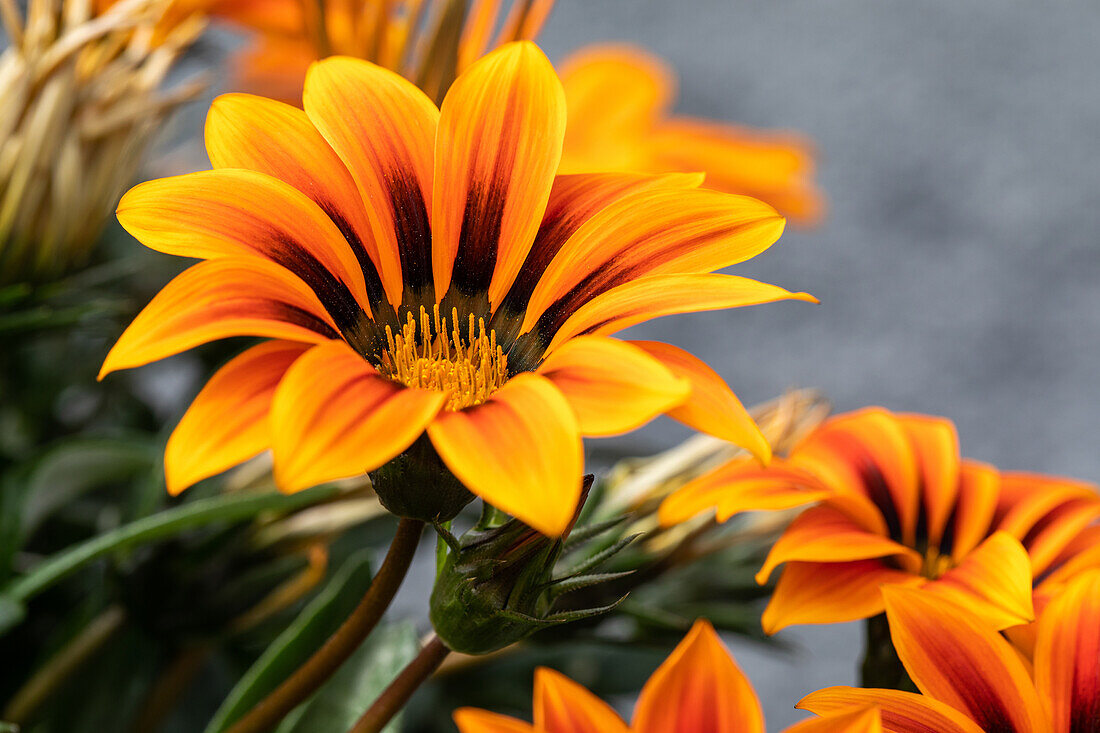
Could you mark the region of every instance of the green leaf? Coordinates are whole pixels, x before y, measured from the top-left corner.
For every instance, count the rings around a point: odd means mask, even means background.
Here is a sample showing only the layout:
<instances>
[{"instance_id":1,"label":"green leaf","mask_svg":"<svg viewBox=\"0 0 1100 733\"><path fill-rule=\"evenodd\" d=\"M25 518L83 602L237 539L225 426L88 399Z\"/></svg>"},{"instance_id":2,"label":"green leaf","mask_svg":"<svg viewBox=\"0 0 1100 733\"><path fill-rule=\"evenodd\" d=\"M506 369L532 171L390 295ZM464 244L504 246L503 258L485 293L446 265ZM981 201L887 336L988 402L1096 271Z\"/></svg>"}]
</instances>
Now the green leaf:
<instances>
[{"instance_id":1,"label":"green leaf","mask_svg":"<svg viewBox=\"0 0 1100 733\"><path fill-rule=\"evenodd\" d=\"M26 609L23 604L9 597L0 596L0 636L7 632L6 631L20 623L26 617Z\"/></svg>"},{"instance_id":2,"label":"green leaf","mask_svg":"<svg viewBox=\"0 0 1100 733\"><path fill-rule=\"evenodd\" d=\"M221 733L273 690L318 649L351 613L370 585L369 551L362 550L349 557L332 579L285 631L278 636L233 688L206 728L205 733Z\"/></svg>"},{"instance_id":3,"label":"green leaf","mask_svg":"<svg viewBox=\"0 0 1100 733\"><path fill-rule=\"evenodd\" d=\"M166 538L194 528L217 522L231 522L245 520L265 511L285 512L332 497L339 491L335 486L325 486L289 495L272 492L259 494L225 494L195 501L142 518L65 550L42 563L29 573L13 581L0 590L0 598L6 597L22 603L94 560L109 554Z\"/></svg>"},{"instance_id":4,"label":"green leaf","mask_svg":"<svg viewBox=\"0 0 1100 733\"><path fill-rule=\"evenodd\" d=\"M317 693L279 726L276 733L346 733L369 706L420 650L414 625L408 622L376 628L361 647ZM388 733L399 731L400 719L399 714L383 729Z\"/></svg>"}]
</instances>

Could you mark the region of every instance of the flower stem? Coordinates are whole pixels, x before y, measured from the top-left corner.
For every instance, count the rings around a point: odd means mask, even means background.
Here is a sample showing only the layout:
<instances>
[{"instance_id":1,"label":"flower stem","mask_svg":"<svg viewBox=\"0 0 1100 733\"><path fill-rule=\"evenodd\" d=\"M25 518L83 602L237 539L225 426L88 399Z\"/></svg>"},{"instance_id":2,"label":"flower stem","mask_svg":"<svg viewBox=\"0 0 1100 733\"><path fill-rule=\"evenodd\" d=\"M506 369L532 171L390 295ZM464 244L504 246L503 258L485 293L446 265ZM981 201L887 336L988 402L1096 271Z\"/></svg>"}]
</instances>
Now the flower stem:
<instances>
[{"instance_id":1,"label":"flower stem","mask_svg":"<svg viewBox=\"0 0 1100 733\"><path fill-rule=\"evenodd\" d=\"M420 652L401 672L381 694L348 733L379 733L396 714L402 709L412 695L432 674L448 655L450 651L436 635L433 635Z\"/></svg>"},{"instance_id":2,"label":"flower stem","mask_svg":"<svg viewBox=\"0 0 1100 733\"><path fill-rule=\"evenodd\" d=\"M886 616L880 614L866 620L866 645L861 670L861 686L865 688L876 688L916 692L916 688L900 660L893 645Z\"/></svg>"},{"instance_id":3,"label":"flower stem","mask_svg":"<svg viewBox=\"0 0 1100 733\"><path fill-rule=\"evenodd\" d=\"M232 726L227 733L265 733L273 728L290 712L326 682L363 642L381 618L404 579L416 550L424 525L423 521L401 518L385 559L359 604L348 618L318 651L272 692Z\"/></svg>"}]
</instances>

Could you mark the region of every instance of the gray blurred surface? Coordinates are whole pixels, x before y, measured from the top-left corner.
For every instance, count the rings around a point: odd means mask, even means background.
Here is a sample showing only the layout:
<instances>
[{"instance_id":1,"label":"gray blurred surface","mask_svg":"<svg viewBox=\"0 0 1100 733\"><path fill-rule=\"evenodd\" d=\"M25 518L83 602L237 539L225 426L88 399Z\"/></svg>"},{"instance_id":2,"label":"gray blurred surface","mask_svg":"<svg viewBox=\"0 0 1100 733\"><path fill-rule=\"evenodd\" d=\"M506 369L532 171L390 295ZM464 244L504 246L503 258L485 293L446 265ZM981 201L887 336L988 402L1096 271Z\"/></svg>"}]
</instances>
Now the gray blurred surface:
<instances>
[{"instance_id":1,"label":"gray blurred surface","mask_svg":"<svg viewBox=\"0 0 1100 733\"><path fill-rule=\"evenodd\" d=\"M554 61L583 43L609 39L638 42L670 61L681 75L680 111L763 126L800 128L816 140L822 155L820 179L832 203L828 221L816 231L789 231L773 249L737 272L818 295L822 306L789 303L665 319L635 329L632 336L667 340L689 348L720 371L747 402L762 400L792 385L823 387L841 410L869 404L948 415L957 421L965 454L1008 468L1040 470L1100 480L1097 335L1100 331L1100 205L1100 88L1100 4L1091 2L1030 3L1001 0L915 3L861 0L680 0L560 0L541 40ZM733 649L761 692L772 731L802 716L789 708L801 695L823 685L852 683L861 640L858 626L795 629L789 636L802 650L784 661L742 645ZM594 446L607 452L656 450L686 434L665 420L636 435Z\"/></svg>"}]
</instances>

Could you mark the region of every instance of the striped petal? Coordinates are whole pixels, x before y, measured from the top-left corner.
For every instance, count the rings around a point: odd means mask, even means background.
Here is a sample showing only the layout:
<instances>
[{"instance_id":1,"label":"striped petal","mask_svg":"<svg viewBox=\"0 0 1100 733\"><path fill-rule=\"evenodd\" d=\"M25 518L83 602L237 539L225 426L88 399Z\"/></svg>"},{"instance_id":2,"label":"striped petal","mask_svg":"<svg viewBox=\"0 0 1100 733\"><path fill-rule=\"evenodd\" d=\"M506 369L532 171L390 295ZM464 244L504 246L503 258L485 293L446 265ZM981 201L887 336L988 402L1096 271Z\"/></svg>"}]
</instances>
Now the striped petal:
<instances>
[{"instance_id":1,"label":"striped petal","mask_svg":"<svg viewBox=\"0 0 1100 733\"><path fill-rule=\"evenodd\" d=\"M441 413L427 429L432 443L447 466L475 495L549 536L560 536L572 522L580 498L583 455L578 425L572 409L560 391L547 378L531 373L522 373L513 378L484 403L461 411Z\"/></svg>"},{"instance_id":2,"label":"striped petal","mask_svg":"<svg viewBox=\"0 0 1100 733\"><path fill-rule=\"evenodd\" d=\"M774 464L763 470L756 460L737 459L689 482L667 497L660 506L659 518L663 526L671 526L687 520L708 509L715 509L717 521L722 522L741 512L786 510L823 500L832 494L811 476L800 471Z\"/></svg>"},{"instance_id":3,"label":"striped petal","mask_svg":"<svg viewBox=\"0 0 1100 733\"><path fill-rule=\"evenodd\" d=\"M344 57L330 57L312 65L307 75L303 95L305 113L347 167L363 200L377 246L383 283L392 304L397 308L406 289L413 298L430 300L432 232L430 226L434 149L439 113L432 101L417 87L397 73L365 61Z\"/></svg>"},{"instance_id":4,"label":"striped petal","mask_svg":"<svg viewBox=\"0 0 1100 733\"><path fill-rule=\"evenodd\" d=\"M900 418L901 425L913 446L921 480L920 490L926 522L926 530L929 546L938 547L949 517L954 508L958 490L960 463L959 441L954 424L950 420L914 415L905 415Z\"/></svg>"},{"instance_id":5,"label":"striped petal","mask_svg":"<svg viewBox=\"0 0 1100 733\"><path fill-rule=\"evenodd\" d=\"M784 221L774 209L754 199L700 189L684 190L656 189L625 196L601 210L577 229L548 265L531 296L521 331L531 331L538 322L543 330L552 330L593 298L617 286L647 275L711 272L748 259L768 248L782 233Z\"/></svg>"},{"instance_id":6,"label":"striped petal","mask_svg":"<svg viewBox=\"0 0 1100 733\"><path fill-rule=\"evenodd\" d=\"M791 625L839 623L867 618L881 613L884 607L881 591L881 586L896 584L919 585L925 581L919 576L891 568L876 559L839 563L791 562L785 566L761 620L765 634L773 634Z\"/></svg>"},{"instance_id":7,"label":"striped petal","mask_svg":"<svg viewBox=\"0 0 1100 733\"><path fill-rule=\"evenodd\" d=\"M894 647L911 678L922 693L964 713L985 730L1021 733L1049 733L1050 724L1024 663L1008 642L978 617L933 594L908 588L888 587L883 592Z\"/></svg>"},{"instance_id":8,"label":"striped petal","mask_svg":"<svg viewBox=\"0 0 1100 733\"><path fill-rule=\"evenodd\" d=\"M1037 577L1041 576L1072 544L1087 527L1091 526L1100 515L1100 494L1087 497L1071 500L1054 509L1035 525L1024 540L1031 562L1032 572Z\"/></svg>"},{"instance_id":9,"label":"striped petal","mask_svg":"<svg viewBox=\"0 0 1100 733\"><path fill-rule=\"evenodd\" d=\"M491 306L499 306L530 250L543 215L558 166L565 123L565 104L561 85L548 59L533 43L525 42L506 45L476 62L456 80L443 101L436 152L434 201L432 206L433 268L437 298L442 298L452 285L463 296L477 296L487 291Z\"/></svg>"},{"instance_id":10,"label":"striped petal","mask_svg":"<svg viewBox=\"0 0 1100 733\"><path fill-rule=\"evenodd\" d=\"M132 322L108 354L99 374L100 379L112 371L140 366L187 350L211 341L234 336L255 336L318 343L337 337L335 325L313 292L299 279L283 268L255 257L226 257L199 263L180 274L165 286Z\"/></svg>"},{"instance_id":11,"label":"striped petal","mask_svg":"<svg viewBox=\"0 0 1100 733\"><path fill-rule=\"evenodd\" d=\"M874 707L867 707L845 712L841 712L823 717L804 721L787 728L784 733L880 733L884 731L883 723L879 710Z\"/></svg>"},{"instance_id":12,"label":"striped petal","mask_svg":"<svg viewBox=\"0 0 1100 733\"><path fill-rule=\"evenodd\" d=\"M996 532L963 559L959 565L949 570L938 579L925 586L927 592L938 595L966 608L998 630L1029 622L1034 619L1032 596L1032 574L1027 552L1019 542L1005 532Z\"/></svg>"},{"instance_id":13,"label":"striped petal","mask_svg":"<svg viewBox=\"0 0 1100 733\"><path fill-rule=\"evenodd\" d=\"M222 472L268 449L271 442L268 415L275 389L293 362L310 348L309 344L284 341L269 341L253 347L230 361L213 375L194 400L168 440L164 459L167 490L173 496L201 480Z\"/></svg>"},{"instance_id":14,"label":"striped petal","mask_svg":"<svg viewBox=\"0 0 1100 733\"><path fill-rule=\"evenodd\" d=\"M150 181L136 186L124 195L116 212L123 227L147 247L169 254L206 259L237 255L256 255L286 267L310 286L333 316L354 321L361 307L369 310L362 270L343 234L315 202L287 183L259 172L237 169L217 169Z\"/></svg>"},{"instance_id":15,"label":"striped petal","mask_svg":"<svg viewBox=\"0 0 1100 733\"><path fill-rule=\"evenodd\" d=\"M964 460L961 465L957 503L953 520L954 527L951 554L953 560L958 563L988 536L996 509L1001 486L1000 475L995 467L971 460Z\"/></svg>"},{"instance_id":16,"label":"striped petal","mask_svg":"<svg viewBox=\"0 0 1100 733\"><path fill-rule=\"evenodd\" d=\"M1100 728L1100 571L1092 570L1078 575L1046 609L1039 621L1034 656L1036 686L1051 712L1054 733L1096 733Z\"/></svg>"},{"instance_id":17,"label":"striped petal","mask_svg":"<svg viewBox=\"0 0 1100 733\"><path fill-rule=\"evenodd\" d=\"M527 723L510 717L475 708L460 708L453 713L454 721L460 733L538 733L534 727Z\"/></svg>"},{"instance_id":18,"label":"striped petal","mask_svg":"<svg viewBox=\"0 0 1100 733\"><path fill-rule=\"evenodd\" d=\"M1001 474L1001 488L996 523L997 529L1006 531L1022 541L1050 513L1066 503L1082 499L1097 500L1097 489L1090 484L1065 478L1018 472L1006 472Z\"/></svg>"},{"instance_id":19,"label":"striped petal","mask_svg":"<svg viewBox=\"0 0 1100 733\"><path fill-rule=\"evenodd\" d=\"M645 684L638 699L631 728L634 733L687 733L697 731L712 733L764 733L764 723L760 703L749 681L724 646L709 622L699 619L688 634Z\"/></svg>"},{"instance_id":20,"label":"striped petal","mask_svg":"<svg viewBox=\"0 0 1100 733\"><path fill-rule=\"evenodd\" d=\"M766 437L740 401L719 375L700 359L677 347L660 342L642 341L630 341L659 360L677 376L687 380L692 387L688 399L667 413L671 417L697 430L710 434L744 448L765 464L771 460L772 451Z\"/></svg>"},{"instance_id":21,"label":"striped petal","mask_svg":"<svg viewBox=\"0 0 1100 733\"><path fill-rule=\"evenodd\" d=\"M737 276L714 274L649 275L613 288L582 305L554 334L546 351L551 351L570 339L583 334L609 335L643 321L674 314L732 308L790 299L816 303L817 299L806 293L788 291L780 287Z\"/></svg>"},{"instance_id":22,"label":"striped petal","mask_svg":"<svg viewBox=\"0 0 1100 733\"><path fill-rule=\"evenodd\" d=\"M383 377L361 357L341 341L333 341L315 347L295 362L275 392L270 412L275 479L281 491L294 492L325 482L360 475L381 466L410 446L442 408L447 398L447 393L408 388Z\"/></svg>"},{"instance_id":23,"label":"striped petal","mask_svg":"<svg viewBox=\"0 0 1100 733\"><path fill-rule=\"evenodd\" d=\"M583 336L568 342L548 357L537 371L551 381L561 392L574 411L581 434L589 436L609 436L633 430L684 401L690 393L690 385L644 351L628 343L605 337Z\"/></svg>"},{"instance_id":24,"label":"striped petal","mask_svg":"<svg viewBox=\"0 0 1100 733\"><path fill-rule=\"evenodd\" d=\"M879 689L864 689L839 686L819 690L803 698L795 707L821 715L830 715L853 707L874 706L879 710L884 730L893 733L984 733L969 717L933 698L908 692Z\"/></svg>"},{"instance_id":25,"label":"striped petal","mask_svg":"<svg viewBox=\"0 0 1100 733\"><path fill-rule=\"evenodd\" d=\"M830 506L819 506L808 509L797 517L773 546L756 578L759 584L766 583L773 570L781 564L793 561L832 563L874 559L897 555L907 555L913 557L919 565L920 557L915 551L888 538L867 531L845 514Z\"/></svg>"},{"instance_id":26,"label":"striped petal","mask_svg":"<svg viewBox=\"0 0 1100 733\"><path fill-rule=\"evenodd\" d=\"M363 200L347 168L301 109L278 101L247 94L224 94L214 100L207 115L205 130L206 150L214 168L242 168L261 172L284 181L311 198L333 221L351 247L364 274L372 305L385 299L381 289L379 253L373 237Z\"/></svg>"},{"instance_id":27,"label":"striped petal","mask_svg":"<svg viewBox=\"0 0 1100 733\"><path fill-rule=\"evenodd\" d=\"M555 670L542 667L536 670L534 696L534 727L541 733L627 733L627 726L611 707L580 685Z\"/></svg>"}]
</instances>

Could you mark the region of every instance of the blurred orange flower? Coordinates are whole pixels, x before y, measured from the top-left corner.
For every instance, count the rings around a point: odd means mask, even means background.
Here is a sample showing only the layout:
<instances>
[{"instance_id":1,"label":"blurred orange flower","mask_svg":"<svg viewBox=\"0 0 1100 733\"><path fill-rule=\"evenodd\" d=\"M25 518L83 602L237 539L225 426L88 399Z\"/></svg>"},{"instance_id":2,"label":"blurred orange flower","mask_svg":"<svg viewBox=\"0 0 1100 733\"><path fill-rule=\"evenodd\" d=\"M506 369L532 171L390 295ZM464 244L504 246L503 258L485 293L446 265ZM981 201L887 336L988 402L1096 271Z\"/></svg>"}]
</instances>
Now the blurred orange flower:
<instances>
[{"instance_id":1,"label":"blurred orange flower","mask_svg":"<svg viewBox=\"0 0 1100 733\"><path fill-rule=\"evenodd\" d=\"M792 624L840 622L872 617L883 610L880 585L924 586L930 592L965 605L1000 630L1033 620L1032 577L1040 580L1100 515L1100 499L1093 486L1077 481L1025 473L1002 473L987 464L961 459L955 426L947 419L916 415L897 415L877 407L831 418L793 450L790 456L767 469L738 459L684 486L661 506L661 521L671 525L707 509L717 509L719 521L741 511L787 509L813 503L795 519L771 551L757 578L763 584L778 565L786 564L762 621L768 634Z\"/></svg>"},{"instance_id":2,"label":"blurred orange flower","mask_svg":"<svg viewBox=\"0 0 1100 733\"><path fill-rule=\"evenodd\" d=\"M541 668L536 671L533 705L535 721L531 724L480 709L464 708L456 711L454 717L461 733L646 733L764 733L764 718L757 696L751 684L722 643L709 622L700 619L677 647L647 681L637 701L632 722L629 727L611 707L580 685L552 669ZM787 733L879 733L883 730L876 709L843 713L818 720L809 720L787 729Z\"/></svg>"},{"instance_id":3,"label":"blurred orange flower","mask_svg":"<svg viewBox=\"0 0 1100 733\"><path fill-rule=\"evenodd\" d=\"M966 609L923 591L893 587L882 589L894 647L921 695L892 690L833 687L810 694L797 707L828 716L872 706L879 710L884 729L898 733L984 733L1096 733L1100 720L1100 570L1079 574L1050 604L1040 617L1033 672L1007 641Z\"/></svg>"},{"instance_id":4,"label":"blurred orange flower","mask_svg":"<svg viewBox=\"0 0 1100 733\"><path fill-rule=\"evenodd\" d=\"M774 209L753 199L696 188L697 176L621 174L557 175L566 113L561 85L548 60L532 42L505 45L477 62L455 82L440 111L416 86L397 74L359 59L333 58L314 64L306 81L304 110L247 94L218 98L208 117L205 140L215 170L148 182L127 192L117 211L122 226L151 249L204 260L169 283L123 334L104 362L102 373L146 364L212 340L241 335L275 339L250 349L214 374L170 438L164 463L172 494L270 447L278 485L287 492L377 469L422 441L470 491L548 535L560 535L574 516L583 475L581 437L626 433L662 413L745 447L765 461L771 449L748 413L718 375L693 356L665 343L616 341L608 335L641 321L670 314L813 297L741 277L710 272L752 258L779 238L784 222Z\"/></svg>"}]
</instances>

